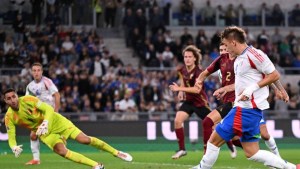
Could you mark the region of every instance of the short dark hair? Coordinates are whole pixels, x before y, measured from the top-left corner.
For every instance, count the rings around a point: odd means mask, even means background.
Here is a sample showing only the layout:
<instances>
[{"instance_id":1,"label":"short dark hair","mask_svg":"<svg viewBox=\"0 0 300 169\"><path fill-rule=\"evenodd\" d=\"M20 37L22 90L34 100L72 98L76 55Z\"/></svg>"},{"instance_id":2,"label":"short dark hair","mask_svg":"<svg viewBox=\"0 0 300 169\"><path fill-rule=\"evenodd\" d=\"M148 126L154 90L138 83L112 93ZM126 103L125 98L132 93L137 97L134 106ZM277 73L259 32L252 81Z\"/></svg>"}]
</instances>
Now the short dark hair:
<instances>
[{"instance_id":1,"label":"short dark hair","mask_svg":"<svg viewBox=\"0 0 300 169\"><path fill-rule=\"evenodd\" d=\"M5 96L7 93L13 92L16 92L15 89L11 88L9 88L5 90L1 93Z\"/></svg>"},{"instance_id":2,"label":"short dark hair","mask_svg":"<svg viewBox=\"0 0 300 169\"><path fill-rule=\"evenodd\" d=\"M183 49L182 55L184 56L184 53L187 51L192 52L194 56L196 59L195 64L198 65L202 59L201 50L197 48L197 47L193 45L190 45L186 47Z\"/></svg>"},{"instance_id":3,"label":"short dark hair","mask_svg":"<svg viewBox=\"0 0 300 169\"><path fill-rule=\"evenodd\" d=\"M31 69L33 66L37 66L41 67L42 71L43 69L43 65L41 63L37 62L36 62L32 64Z\"/></svg>"},{"instance_id":4,"label":"short dark hair","mask_svg":"<svg viewBox=\"0 0 300 169\"><path fill-rule=\"evenodd\" d=\"M246 35L245 31L241 28L236 26L232 26L225 28L225 29L221 34L221 39L232 39L238 41L240 43L245 43L246 41Z\"/></svg>"}]
</instances>

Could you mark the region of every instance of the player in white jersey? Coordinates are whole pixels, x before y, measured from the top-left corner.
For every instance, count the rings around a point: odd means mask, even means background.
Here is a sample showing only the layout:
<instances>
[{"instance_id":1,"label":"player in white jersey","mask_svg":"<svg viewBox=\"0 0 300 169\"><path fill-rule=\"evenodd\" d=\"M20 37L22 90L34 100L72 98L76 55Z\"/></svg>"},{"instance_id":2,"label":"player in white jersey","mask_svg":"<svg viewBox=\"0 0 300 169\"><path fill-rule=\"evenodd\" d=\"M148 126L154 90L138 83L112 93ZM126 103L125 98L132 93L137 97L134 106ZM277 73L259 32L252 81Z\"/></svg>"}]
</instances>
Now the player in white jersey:
<instances>
[{"instance_id":1,"label":"player in white jersey","mask_svg":"<svg viewBox=\"0 0 300 169\"><path fill-rule=\"evenodd\" d=\"M220 147L235 136L239 136L246 156L249 160L263 163L265 166L283 169L296 169L297 166L282 159L269 151L261 150L259 148L260 129L259 128L262 117L262 111L269 108L269 103L266 101L269 94L269 90L267 86L273 83L280 89L282 86L278 85L280 75L268 57L261 51L247 45L246 42L246 36L244 30L236 26L226 27L221 36L222 41L227 47L228 52L237 57L234 64L235 80L235 102L234 106L228 114L218 125L208 141L206 154L203 157L199 165L195 166L194 169L211 169L218 157Z\"/></svg>"},{"instance_id":2,"label":"player in white jersey","mask_svg":"<svg viewBox=\"0 0 300 169\"><path fill-rule=\"evenodd\" d=\"M26 95L30 95L38 97L40 100L47 103L53 107L55 112L58 112L60 105L60 95L57 88L50 78L46 78L48 77L43 76L43 68L41 64L39 63L34 63L31 68L31 72L34 79L34 80L27 85L26 90ZM31 142L31 148L33 155L33 159L26 163L26 165L33 165L40 164L40 157L39 146L40 148L39 140L35 133L31 132L30 136Z\"/></svg>"}]
</instances>

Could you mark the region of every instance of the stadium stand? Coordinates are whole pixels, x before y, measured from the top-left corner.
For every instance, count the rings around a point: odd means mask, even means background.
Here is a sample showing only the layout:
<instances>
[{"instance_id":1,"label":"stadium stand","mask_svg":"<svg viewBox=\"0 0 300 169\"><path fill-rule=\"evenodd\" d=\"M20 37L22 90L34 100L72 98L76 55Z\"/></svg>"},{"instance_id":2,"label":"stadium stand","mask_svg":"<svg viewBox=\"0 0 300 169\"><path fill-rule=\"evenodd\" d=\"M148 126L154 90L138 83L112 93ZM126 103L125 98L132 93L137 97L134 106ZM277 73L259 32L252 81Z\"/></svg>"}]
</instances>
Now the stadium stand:
<instances>
[{"instance_id":1,"label":"stadium stand","mask_svg":"<svg viewBox=\"0 0 300 169\"><path fill-rule=\"evenodd\" d=\"M51 78L60 90L62 106L60 112L73 115L74 120L83 120L114 119L115 114L123 114L115 105L124 98L125 93L130 89L131 97L137 106L138 111L142 112L137 119L151 119L156 120L173 118L176 110L178 101L175 94L169 91L168 84L178 81L176 69L182 62L181 49L188 44L194 44L202 50L203 58L202 65L203 69L210 63L216 55L220 40L218 35L224 26L234 24L247 27L248 43L259 48L268 54L282 74L282 81L290 95L291 99L290 103L284 106L270 94L271 111L276 108L277 112L271 112L270 116L281 116L280 112L293 109L295 113L294 117L299 117L300 103L300 83L299 79L300 67L300 38L298 26L300 22L299 5L296 0L286 0L287 3L278 5L279 0L271 1L264 5L260 2L242 4L242 0L234 1L223 1L211 0L209 5L204 1L193 1L193 12L182 15L180 9L180 1L117 1L113 9L108 11L114 13L115 18L106 18L107 7L105 3L101 4L103 11L99 19L92 5L93 0L89 0L84 4L79 0L75 0L68 4L64 0L52 5L47 2L41 8L41 26L38 19L32 19L32 5L27 1L17 7L7 1L1 1L0 5L7 6L0 11L0 68L1 91L10 86L18 89L19 94L24 94L25 88L31 79L29 65L37 61L42 63L46 69L46 75ZM205 82L208 96L212 102L212 106L218 102L212 96L212 92L220 85L216 75ZM1 112L5 112L5 106L1 101ZM17 13L22 15L21 20L16 20ZM77 9L81 4L82 10L80 14ZM212 10L201 11L205 7ZM23 23L24 27L18 27L19 23ZM96 115L86 114L94 111ZM97 18L100 22L97 28Z\"/></svg>"}]
</instances>

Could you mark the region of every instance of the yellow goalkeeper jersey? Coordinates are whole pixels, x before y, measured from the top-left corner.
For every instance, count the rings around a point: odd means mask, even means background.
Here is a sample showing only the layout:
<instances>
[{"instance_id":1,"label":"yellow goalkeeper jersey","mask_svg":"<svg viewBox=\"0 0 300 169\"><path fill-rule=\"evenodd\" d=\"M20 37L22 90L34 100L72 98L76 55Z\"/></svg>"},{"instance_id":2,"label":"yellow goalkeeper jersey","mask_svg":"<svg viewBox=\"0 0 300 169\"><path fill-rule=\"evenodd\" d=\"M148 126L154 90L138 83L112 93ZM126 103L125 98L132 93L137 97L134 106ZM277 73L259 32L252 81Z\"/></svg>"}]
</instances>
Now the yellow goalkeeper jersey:
<instances>
[{"instance_id":1,"label":"yellow goalkeeper jersey","mask_svg":"<svg viewBox=\"0 0 300 169\"><path fill-rule=\"evenodd\" d=\"M36 131L38 127L42 122L44 120L48 120L49 124L51 124L52 123L54 119L59 119L61 115L57 113L55 113L53 108L49 105L48 104L41 101L36 97L28 95L21 97L19 97L19 110L17 111L13 110L10 106L6 113L5 118L5 123L7 130L7 131L9 138L9 145L12 149L12 147L17 145L16 140L16 127L14 127L18 125L33 131ZM48 128L49 132L51 129L51 125L49 125Z\"/></svg>"}]
</instances>

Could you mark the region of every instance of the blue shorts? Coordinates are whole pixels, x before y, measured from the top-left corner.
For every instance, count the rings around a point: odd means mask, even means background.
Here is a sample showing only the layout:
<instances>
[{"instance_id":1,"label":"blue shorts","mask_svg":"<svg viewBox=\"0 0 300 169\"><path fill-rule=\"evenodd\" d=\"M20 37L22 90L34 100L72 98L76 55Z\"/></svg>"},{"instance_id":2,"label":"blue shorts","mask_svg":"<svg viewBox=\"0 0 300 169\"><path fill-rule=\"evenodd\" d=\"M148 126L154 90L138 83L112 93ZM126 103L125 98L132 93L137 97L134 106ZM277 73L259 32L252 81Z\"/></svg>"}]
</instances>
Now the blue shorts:
<instances>
[{"instance_id":1,"label":"blue shorts","mask_svg":"<svg viewBox=\"0 0 300 169\"><path fill-rule=\"evenodd\" d=\"M239 107L235 107L230 110L230 111L226 117L218 124L216 128L216 132L226 141L228 141L234 137L235 136L239 136L241 141L242 142L255 142L259 141L260 137L260 122L262 118L262 111L258 109L247 109Z\"/></svg>"},{"instance_id":2,"label":"blue shorts","mask_svg":"<svg viewBox=\"0 0 300 169\"><path fill-rule=\"evenodd\" d=\"M265 117L264 119L264 114L262 112L262 118L260 122L260 125L266 124Z\"/></svg>"}]
</instances>

